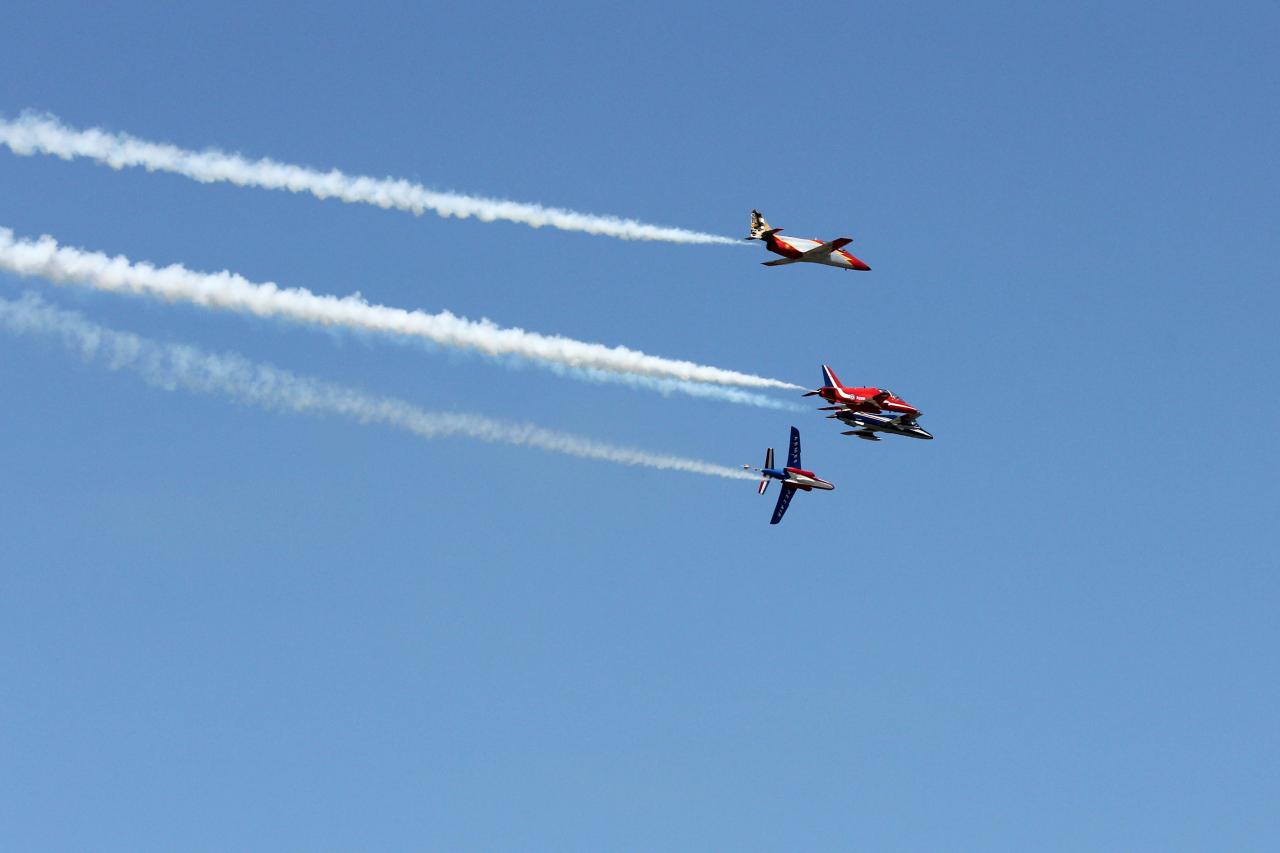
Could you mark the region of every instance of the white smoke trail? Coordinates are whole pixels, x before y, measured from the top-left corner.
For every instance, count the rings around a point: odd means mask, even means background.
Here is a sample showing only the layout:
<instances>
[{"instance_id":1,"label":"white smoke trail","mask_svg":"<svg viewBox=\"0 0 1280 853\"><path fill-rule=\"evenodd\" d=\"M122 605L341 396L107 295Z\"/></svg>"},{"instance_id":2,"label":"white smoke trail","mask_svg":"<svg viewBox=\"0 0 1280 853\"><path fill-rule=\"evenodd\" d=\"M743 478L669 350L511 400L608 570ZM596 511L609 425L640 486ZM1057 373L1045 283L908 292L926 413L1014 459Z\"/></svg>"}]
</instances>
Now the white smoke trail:
<instances>
[{"instance_id":1,"label":"white smoke trail","mask_svg":"<svg viewBox=\"0 0 1280 853\"><path fill-rule=\"evenodd\" d=\"M635 350L534 333L517 328L503 328L486 319L473 321L445 312L434 314L370 304L358 296L338 297L317 295L303 288L281 288L273 283L255 283L227 271L209 274L192 271L176 263L163 268L60 245L47 234L36 240L18 239L10 229L0 228L0 268L22 276L36 276L58 284L81 283L102 291L142 294L201 306L330 327L335 326L430 341L446 347L471 349L493 357L514 356L536 362L615 375L625 382L630 377L676 380L671 390L681 390L681 383L798 390L799 386L759 376L650 355Z\"/></svg>"},{"instance_id":2,"label":"white smoke trail","mask_svg":"<svg viewBox=\"0 0 1280 853\"><path fill-rule=\"evenodd\" d=\"M49 154L68 160L82 156L117 169L132 167L179 174L203 183L225 182L240 186L310 193L319 199L336 198L349 203L361 203L419 213L430 210L444 217L477 218L483 221L505 220L535 227L550 227L624 239L662 241L678 243L741 245L741 240L678 228L658 226L611 216L600 216L533 204L435 191L403 179L350 176L336 170L324 172L265 159L253 160L211 149L199 152L96 129L78 130L62 125L55 117L26 113L15 120L0 119L0 141L18 155Z\"/></svg>"},{"instance_id":3,"label":"white smoke trail","mask_svg":"<svg viewBox=\"0 0 1280 853\"><path fill-rule=\"evenodd\" d=\"M53 337L91 362L101 362L111 369L133 371L149 384L169 390L179 389L224 396L267 409L334 414L362 423L374 423L403 430L427 439L458 435L492 443L525 446L581 458L734 479L756 479L746 471L691 459L608 444L526 423L505 422L474 415L425 411L403 400L366 394L356 390L301 376L233 354L211 354L191 346L156 342L94 324L77 313L55 308L30 293L15 301L0 300L0 328L19 334Z\"/></svg>"},{"instance_id":4,"label":"white smoke trail","mask_svg":"<svg viewBox=\"0 0 1280 853\"><path fill-rule=\"evenodd\" d=\"M761 394L728 387L676 380L607 373L599 370L576 368L563 370L553 367L554 372L588 381L609 382L621 381L629 386L654 391L668 397L674 393L782 411L805 411L804 407L797 404L783 401Z\"/></svg>"}]
</instances>

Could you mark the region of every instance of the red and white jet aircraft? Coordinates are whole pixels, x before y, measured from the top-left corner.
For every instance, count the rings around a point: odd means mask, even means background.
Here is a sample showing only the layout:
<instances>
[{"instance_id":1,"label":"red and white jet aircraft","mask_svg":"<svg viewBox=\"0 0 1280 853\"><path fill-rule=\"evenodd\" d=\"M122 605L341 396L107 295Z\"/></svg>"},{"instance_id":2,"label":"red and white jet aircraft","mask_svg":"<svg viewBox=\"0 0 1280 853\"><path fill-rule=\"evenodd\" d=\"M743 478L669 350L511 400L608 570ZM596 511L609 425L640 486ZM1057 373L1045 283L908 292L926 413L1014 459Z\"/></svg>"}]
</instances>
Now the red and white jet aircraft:
<instances>
[{"instance_id":1,"label":"red and white jet aircraft","mask_svg":"<svg viewBox=\"0 0 1280 853\"><path fill-rule=\"evenodd\" d=\"M829 366L822 365L824 385L801 396L809 396L818 395L824 400L835 405L819 408L823 411L847 410L873 413L878 413L882 410L910 415L914 418L920 415L920 411L888 390L872 387L844 387Z\"/></svg>"},{"instance_id":2,"label":"red and white jet aircraft","mask_svg":"<svg viewBox=\"0 0 1280 853\"><path fill-rule=\"evenodd\" d=\"M764 262L765 266L778 266L801 262L815 263L837 267L848 270L869 271L870 266L842 248L852 242L851 238L843 237L827 242L813 239L777 236L782 229L772 228L757 210L752 210L750 234L747 240L762 240L769 251L782 256L779 260Z\"/></svg>"}]
</instances>

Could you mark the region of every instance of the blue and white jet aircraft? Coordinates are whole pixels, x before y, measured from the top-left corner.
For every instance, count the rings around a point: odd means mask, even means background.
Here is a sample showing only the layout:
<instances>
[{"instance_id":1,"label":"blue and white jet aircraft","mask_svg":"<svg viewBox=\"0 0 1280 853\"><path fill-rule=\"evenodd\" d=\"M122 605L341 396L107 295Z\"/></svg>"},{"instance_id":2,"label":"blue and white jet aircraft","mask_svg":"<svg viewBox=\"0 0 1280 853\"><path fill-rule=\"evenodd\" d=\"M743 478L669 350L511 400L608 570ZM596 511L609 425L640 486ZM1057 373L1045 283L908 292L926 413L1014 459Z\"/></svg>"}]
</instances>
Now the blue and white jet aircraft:
<instances>
[{"instance_id":1,"label":"blue and white jet aircraft","mask_svg":"<svg viewBox=\"0 0 1280 853\"><path fill-rule=\"evenodd\" d=\"M771 479L780 480L781 490L770 524L778 524L787 510L792 498L797 490L811 491L815 489L824 490L831 490L835 488L833 484L818 477L813 472L801 469L801 449L799 431L792 425L790 436L790 444L787 465L783 470L774 468L774 448L767 448L764 468L754 468L748 465L743 465L743 469L758 471L763 475L758 487L758 493L763 495Z\"/></svg>"},{"instance_id":2,"label":"blue and white jet aircraft","mask_svg":"<svg viewBox=\"0 0 1280 853\"><path fill-rule=\"evenodd\" d=\"M844 410L828 416L839 420L846 425L855 428L841 433L870 441L880 441L876 433L885 433L927 440L933 439L933 435L918 425L914 415L904 413L891 415Z\"/></svg>"}]
</instances>

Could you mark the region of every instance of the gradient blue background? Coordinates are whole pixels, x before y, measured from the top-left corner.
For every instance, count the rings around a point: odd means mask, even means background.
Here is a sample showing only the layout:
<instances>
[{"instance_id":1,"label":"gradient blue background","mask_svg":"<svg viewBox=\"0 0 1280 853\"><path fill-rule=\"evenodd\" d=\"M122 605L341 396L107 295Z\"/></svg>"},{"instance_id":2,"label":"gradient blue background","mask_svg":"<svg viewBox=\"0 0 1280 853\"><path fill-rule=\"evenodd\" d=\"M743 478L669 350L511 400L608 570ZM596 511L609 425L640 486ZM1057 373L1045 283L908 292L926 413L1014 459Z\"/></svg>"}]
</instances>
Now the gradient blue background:
<instances>
[{"instance_id":1,"label":"gradient blue background","mask_svg":"<svg viewBox=\"0 0 1280 853\"><path fill-rule=\"evenodd\" d=\"M0 847L16 850L356 850L459 849L1265 850L1280 847L1280 687L1276 529L1276 277L1280 12L1271 3L651 4L611 7L229 4L177 10L170 4L13 3L0 30L0 113L47 109L67 122L174 142L740 236L753 206L795 235L850 236L874 273L760 268L761 248L662 245L422 216L0 151L0 225L92 249L473 317L813 384L826 360L849 382L886 385L921 406L936 442L856 443L810 410L792 415L578 383L465 355L0 277L6 299L30 288L118 329L224 350L445 410L478 411L727 464L755 463L797 423L810 467L839 484L834 494L801 495L779 528L750 484L621 467L460 440L425 443L404 434L156 390L33 340L0 336Z\"/></svg>"}]
</instances>

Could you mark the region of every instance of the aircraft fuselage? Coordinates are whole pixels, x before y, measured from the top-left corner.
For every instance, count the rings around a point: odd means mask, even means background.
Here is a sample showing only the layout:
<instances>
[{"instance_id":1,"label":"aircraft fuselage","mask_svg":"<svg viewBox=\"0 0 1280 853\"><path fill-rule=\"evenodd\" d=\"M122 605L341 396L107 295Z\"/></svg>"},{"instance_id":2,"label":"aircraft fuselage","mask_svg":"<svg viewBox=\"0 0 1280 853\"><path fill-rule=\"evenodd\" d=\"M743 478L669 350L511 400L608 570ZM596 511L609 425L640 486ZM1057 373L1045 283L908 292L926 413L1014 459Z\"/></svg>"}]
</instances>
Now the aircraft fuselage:
<instances>
[{"instance_id":1,"label":"aircraft fuselage","mask_svg":"<svg viewBox=\"0 0 1280 853\"><path fill-rule=\"evenodd\" d=\"M763 475L780 481L785 486L810 491L814 489L825 490L831 490L835 488L833 484L818 477L812 472L796 468L788 467L783 469L767 468L760 470Z\"/></svg>"},{"instance_id":2,"label":"aircraft fuselage","mask_svg":"<svg viewBox=\"0 0 1280 853\"><path fill-rule=\"evenodd\" d=\"M883 389L868 387L851 387L827 386L817 390L818 395L825 401L857 411L876 412L884 410L917 416L921 414L915 407L900 398L890 395L884 398L882 402L877 403L875 398L884 393Z\"/></svg>"},{"instance_id":3,"label":"aircraft fuselage","mask_svg":"<svg viewBox=\"0 0 1280 853\"><path fill-rule=\"evenodd\" d=\"M933 440L933 435L911 420L864 412L842 411L831 416L856 429L850 433L858 437L874 439L874 433L880 432L926 440Z\"/></svg>"},{"instance_id":4,"label":"aircraft fuselage","mask_svg":"<svg viewBox=\"0 0 1280 853\"><path fill-rule=\"evenodd\" d=\"M806 252L823 245L823 241L806 238L786 236L770 233L764 239L768 250L785 258L797 260ZM823 257L806 259L799 262L817 263L851 270L870 271L870 266L843 249L836 249Z\"/></svg>"}]
</instances>

